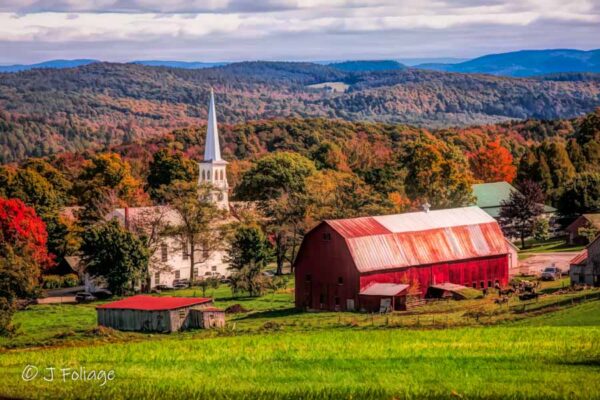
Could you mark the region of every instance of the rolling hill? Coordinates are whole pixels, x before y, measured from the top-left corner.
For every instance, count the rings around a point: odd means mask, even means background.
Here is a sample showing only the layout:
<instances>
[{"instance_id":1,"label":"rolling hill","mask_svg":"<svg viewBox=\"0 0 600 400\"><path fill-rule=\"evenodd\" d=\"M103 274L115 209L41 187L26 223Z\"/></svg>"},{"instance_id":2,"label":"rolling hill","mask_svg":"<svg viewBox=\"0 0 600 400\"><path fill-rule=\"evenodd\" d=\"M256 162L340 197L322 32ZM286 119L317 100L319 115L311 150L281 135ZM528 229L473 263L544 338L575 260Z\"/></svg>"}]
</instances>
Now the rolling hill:
<instances>
[{"instance_id":1,"label":"rolling hill","mask_svg":"<svg viewBox=\"0 0 600 400\"><path fill-rule=\"evenodd\" d=\"M460 63L452 64L420 64L417 68L450 72L469 73L478 73L505 76L522 77L569 72L591 72L596 73L600 72L600 49L588 51L565 49L557 49L555 50L530 50L488 55Z\"/></svg>"},{"instance_id":2,"label":"rolling hill","mask_svg":"<svg viewBox=\"0 0 600 400\"><path fill-rule=\"evenodd\" d=\"M117 144L163 134L177 129L204 123L209 88L213 87L216 93L219 122L231 124L251 120L295 117L300 118L320 117L357 121L361 120L408 124L429 127L461 126L528 118L549 119L574 117L590 111L600 105L600 79L595 79L596 75L573 77L562 75L530 79L461 74L411 69L349 72L321 64L282 62L252 62L236 63L214 68L188 69L99 62L68 69L36 69L22 72L0 74L0 163L34 155L43 155L64 150L80 150L100 144ZM344 92L338 92L309 86L325 82L341 82L348 86Z\"/></svg>"}]
</instances>

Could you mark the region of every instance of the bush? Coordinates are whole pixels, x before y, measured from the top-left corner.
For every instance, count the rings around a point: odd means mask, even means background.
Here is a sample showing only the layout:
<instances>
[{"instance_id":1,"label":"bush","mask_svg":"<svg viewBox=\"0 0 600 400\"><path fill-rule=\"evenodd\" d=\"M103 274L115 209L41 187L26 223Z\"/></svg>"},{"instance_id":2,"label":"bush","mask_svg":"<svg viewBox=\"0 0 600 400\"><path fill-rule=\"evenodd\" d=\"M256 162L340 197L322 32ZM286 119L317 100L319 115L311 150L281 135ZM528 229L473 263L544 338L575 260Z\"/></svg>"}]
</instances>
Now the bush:
<instances>
[{"instance_id":1,"label":"bush","mask_svg":"<svg viewBox=\"0 0 600 400\"><path fill-rule=\"evenodd\" d=\"M78 285L79 281L79 277L75 274L66 274L62 279L62 286L65 287L74 287Z\"/></svg>"},{"instance_id":2,"label":"bush","mask_svg":"<svg viewBox=\"0 0 600 400\"><path fill-rule=\"evenodd\" d=\"M56 275L47 275L43 276L43 287L47 289L53 289L60 288L61 286L62 280L60 276Z\"/></svg>"},{"instance_id":3,"label":"bush","mask_svg":"<svg viewBox=\"0 0 600 400\"><path fill-rule=\"evenodd\" d=\"M0 298L0 336L11 336L15 331L15 326L11 323L12 317L14 313L14 306L8 300L4 298Z\"/></svg>"}]
</instances>

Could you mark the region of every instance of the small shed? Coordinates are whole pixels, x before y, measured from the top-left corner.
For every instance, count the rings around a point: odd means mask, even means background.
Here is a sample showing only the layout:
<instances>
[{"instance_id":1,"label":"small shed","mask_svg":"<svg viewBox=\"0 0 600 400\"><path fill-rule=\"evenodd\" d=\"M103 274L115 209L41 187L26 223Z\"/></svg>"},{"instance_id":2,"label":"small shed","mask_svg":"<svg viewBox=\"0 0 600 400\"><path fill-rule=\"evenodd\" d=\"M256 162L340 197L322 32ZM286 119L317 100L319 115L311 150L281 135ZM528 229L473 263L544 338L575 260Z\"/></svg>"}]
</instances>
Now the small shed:
<instances>
[{"instance_id":1,"label":"small shed","mask_svg":"<svg viewBox=\"0 0 600 400\"><path fill-rule=\"evenodd\" d=\"M225 311L221 309L213 307L205 307L200 309L192 309L191 312L192 324L195 326L206 329L219 328L225 327Z\"/></svg>"},{"instance_id":2,"label":"small shed","mask_svg":"<svg viewBox=\"0 0 600 400\"><path fill-rule=\"evenodd\" d=\"M569 274L570 278L571 285L575 285L578 284L582 285L586 284L586 269L588 258L588 252L587 248L576 255L570 262Z\"/></svg>"},{"instance_id":3,"label":"small shed","mask_svg":"<svg viewBox=\"0 0 600 400\"><path fill-rule=\"evenodd\" d=\"M565 229L569 236L568 239L570 244L588 244L588 239L580 234L579 231L580 228L594 228L600 231L600 213L592 213L590 214L583 214L576 219L569 225Z\"/></svg>"},{"instance_id":4,"label":"small shed","mask_svg":"<svg viewBox=\"0 0 600 400\"><path fill-rule=\"evenodd\" d=\"M158 297L145 295L137 295L96 307L99 325L126 331L163 332L172 332L190 328L204 328L204 323L200 324L200 319L194 318L190 314L192 310L201 310L212 305L212 299L204 298Z\"/></svg>"},{"instance_id":5,"label":"small shed","mask_svg":"<svg viewBox=\"0 0 600 400\"><path fill-rule=\"evenodd\" d=\"M361 308L369 312L388 312L394 310L406 310L406 296L409 285L407 284L383 283L372 283L359 292Z\"/></svg>"},{"instance_id":6,"label":"small shed","mask_svg":"<svg viewBox=\"0 0 600 400\"><path fill-rule=\"evenodd\" d=\"M470 288L460 285L448 282L444 283L432 285L428 288L426 298L451 298L457 300L461 300L465 298L464 292L470 289Z\"/></svg>"}]
</instances>

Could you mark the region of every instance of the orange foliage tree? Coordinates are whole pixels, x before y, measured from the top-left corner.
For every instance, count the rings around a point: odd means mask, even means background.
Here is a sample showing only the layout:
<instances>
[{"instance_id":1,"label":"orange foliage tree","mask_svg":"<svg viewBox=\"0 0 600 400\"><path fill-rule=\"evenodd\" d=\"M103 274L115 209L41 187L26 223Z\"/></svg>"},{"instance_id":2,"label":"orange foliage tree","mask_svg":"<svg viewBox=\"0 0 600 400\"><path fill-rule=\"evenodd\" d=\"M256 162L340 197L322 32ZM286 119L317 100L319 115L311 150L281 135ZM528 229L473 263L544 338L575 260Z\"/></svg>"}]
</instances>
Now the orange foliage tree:
<instances>
[{"instance_id":1,"label":"orange foliage tree","mask_svg":"<svg viewBox=\"0 0 600 400\"><path fill-rule=\"evenodd\" d=\"M492 182L505 181L511 183L516 176L517 169L513 162L513 157L509 150L502 146L499 139L493 141L489 141L486 145L481 147L469 156L469 162L471 170L475 178L484 182Z\"/></svg>"}]
</instances>

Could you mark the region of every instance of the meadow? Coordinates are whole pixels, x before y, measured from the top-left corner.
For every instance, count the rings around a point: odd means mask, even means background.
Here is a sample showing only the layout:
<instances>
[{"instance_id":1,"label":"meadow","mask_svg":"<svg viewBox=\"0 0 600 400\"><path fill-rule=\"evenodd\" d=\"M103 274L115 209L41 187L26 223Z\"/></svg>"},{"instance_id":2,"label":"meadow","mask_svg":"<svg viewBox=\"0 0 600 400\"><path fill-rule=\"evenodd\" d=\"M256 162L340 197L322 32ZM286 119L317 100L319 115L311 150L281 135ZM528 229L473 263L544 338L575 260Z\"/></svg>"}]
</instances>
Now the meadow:
<instances>
[{"instance_id":1,"label":"meadow","mask_svg":"<svg viewBox=\"0 0 600 400\"><path fill-rule=\"evenodd\" d=\"M407 312L384 315L353 313L302 313L292 309L293 293L289 288L257 298L235 296L224 286L206 291L220 308L239 303L250 312L228 315L228 327L220 331L197 330L167 335L120 332L97 328L94 307L98 304L33 306L16 314L15 322L20 324L18 336L0 339L1 398L39 398L60 399L83 398L154 399L161 398L254 399L328 398L332 399L463 398L600 398L596 382L600 376L600 291L562 292L563 282L548 282L542 288L548 293L536 302L520 302L515 298L501 306L494 304L493 297L476 300L435 302ZM60 368L114 371L114 380L108 381L62 379ZM38 374L32 381L24 381L21 374L27 365L37 366ZM203 296L198 288L167 292L162 295ZM55 368L54 381L45 381L49 376L48 367Z\"/></svg>"}]
</instances>

